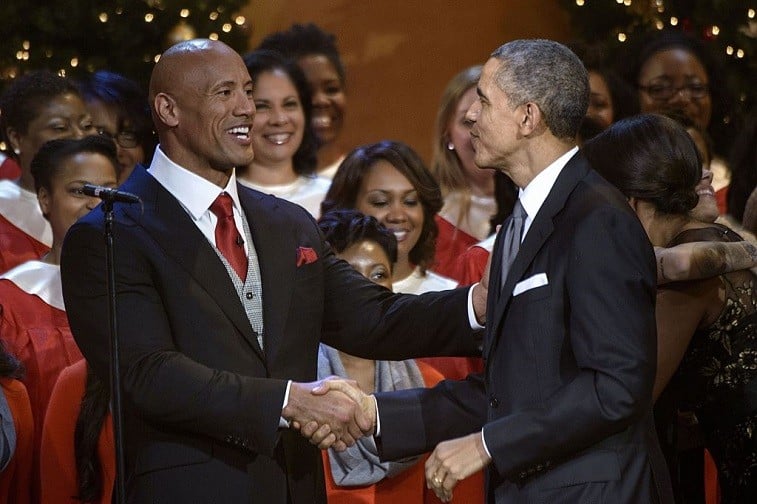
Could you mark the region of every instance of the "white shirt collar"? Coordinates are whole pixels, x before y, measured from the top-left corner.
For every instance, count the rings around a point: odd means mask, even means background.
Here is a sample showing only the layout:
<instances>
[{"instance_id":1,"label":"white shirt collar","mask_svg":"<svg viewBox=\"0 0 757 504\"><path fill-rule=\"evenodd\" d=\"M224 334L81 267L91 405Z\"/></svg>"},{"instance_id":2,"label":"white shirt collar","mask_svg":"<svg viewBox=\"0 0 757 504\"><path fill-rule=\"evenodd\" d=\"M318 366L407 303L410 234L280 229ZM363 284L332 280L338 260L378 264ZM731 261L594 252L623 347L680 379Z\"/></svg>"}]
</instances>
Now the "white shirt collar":
<instances>
[{"instance_id":1,"label":"white shirt collar","mask_svg":"<svg viewBox=\"0 0 757 504\"><path fill-rule=\"evenodd\" d=\"M574 147L558 158L538 174L534 178L525 188L519 190L519 199L528 216L526 220L523 236L546 199L563 168L578 150L578 147Z\"/></svg>"},{"instance_id":2,"label":"white shirt collar","mask_svg":"<svg viewBox=\"0 0 757 504\"><path fill-rule=\"evenodd\" d=\"M146 171L152 176L167 190L175 197L195 221L199 220L209 209L211 205L222 192L227 192L231 197L237 210L241 212L241 207L238 194L235 174L233 170L225 189L221 189L216 185L170 160L158 145L155 151L151 165Z\"/></svg>"}]
</instances>

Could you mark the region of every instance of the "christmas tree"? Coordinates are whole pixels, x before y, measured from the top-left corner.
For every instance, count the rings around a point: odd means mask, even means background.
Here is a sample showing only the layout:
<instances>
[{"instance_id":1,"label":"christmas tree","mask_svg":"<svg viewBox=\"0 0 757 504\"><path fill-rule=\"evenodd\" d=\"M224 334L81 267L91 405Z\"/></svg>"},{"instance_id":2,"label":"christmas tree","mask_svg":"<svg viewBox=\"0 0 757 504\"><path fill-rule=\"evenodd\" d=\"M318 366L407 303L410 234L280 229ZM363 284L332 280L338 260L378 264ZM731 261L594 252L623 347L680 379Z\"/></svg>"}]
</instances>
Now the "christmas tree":
<instances>
[{"instance_id":1,"label":"christmas tree","mask_svg":"<svg viewBox=\"0 0 757 504\"><path fill-rule=\"evenodd\" d=\"M733 99L729 101L728 110L714 120L711 129L717 145L725 144L748 112L754 110L757 98L757 1L753 0L559 0L570 15L575 38L594 46L601 46L607 61L612 63L621 74L633 60L633 54L640 41L654 31L666 29L681 30L702 42L714 57L720 70L719 80L724 81L725 90Z\"/></svg>"},{"instance_id":2,"label":"christmas tree","mask_svg":"<svg viewBox=\"0 0 757 504\"><path fill-rule=\"evenodd\" d=\"M0 78L5 82L31 69L47 68L65 75L76 76L106 68L146 84L151 69L159 54L171 45L182 40L199 37L221 40L239 51L245 51L249 37L249 21L239 12L248 0L56 0L3 0L0 4L0 41Z\"/></svg>"}]
</instances>

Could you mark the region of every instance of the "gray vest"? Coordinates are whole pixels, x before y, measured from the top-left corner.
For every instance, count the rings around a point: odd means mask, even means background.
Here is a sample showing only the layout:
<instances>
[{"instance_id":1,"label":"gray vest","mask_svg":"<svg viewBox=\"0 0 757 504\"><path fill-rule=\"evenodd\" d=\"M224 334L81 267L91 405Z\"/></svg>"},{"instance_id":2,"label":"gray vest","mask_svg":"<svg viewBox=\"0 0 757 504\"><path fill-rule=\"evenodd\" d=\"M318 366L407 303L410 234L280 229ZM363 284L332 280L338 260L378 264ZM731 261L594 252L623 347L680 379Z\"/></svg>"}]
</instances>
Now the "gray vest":
<instances>
[{"instance_id":1,"label":"gray vest","mask_svg":"<svg viewBox=\"0 0 757 504\"><path fill-rule=\"evenodd\" d=\"M234 285L236 291L254 331L259 345L263 350L264 332L261 278L258 259L245 213L242 210L241 215L248 252L248 269L245 283L243 283L237 274L217 247L213 247L223 264Z\"/></svg>"}]
</instances>

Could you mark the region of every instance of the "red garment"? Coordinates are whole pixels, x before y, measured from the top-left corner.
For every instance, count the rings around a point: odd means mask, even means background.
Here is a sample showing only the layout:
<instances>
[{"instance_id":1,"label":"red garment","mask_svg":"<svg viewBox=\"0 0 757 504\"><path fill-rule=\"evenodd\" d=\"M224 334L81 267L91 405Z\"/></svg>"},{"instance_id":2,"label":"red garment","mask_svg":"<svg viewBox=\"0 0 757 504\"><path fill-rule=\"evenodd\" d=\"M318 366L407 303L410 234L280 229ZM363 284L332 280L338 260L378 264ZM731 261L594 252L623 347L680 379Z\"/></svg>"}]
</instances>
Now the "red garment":
<instances>
[{"instance_id":1,"label":"red garment","mask_svg":"<svg viewBox=\"0 0 757 504\"><path fill-rule=\"evenodd\" d=\"M436 215L435 218L439 233L436 240L436 251L432 270L442 275L461 282L461 278L456 275L455 265L457 258L469 248L479 242L478 238L472 236L458 228L441 216Z\"/></svg>"},{"instance_id":2,"label":"red garment","mask_svg":"<svg viewBox=\"0 0 757 504\"><path fill-rule=\"evenodd\" d=\"M43 483L41 491L42 503L69 504L81 504L75 497L78 493L78 487L74 445L74 435L86 383L87 370L86 361L81 360L62 371L52 393L43 429L40 457L40 472ZM101 465L101 474L103 485L103 495L98 502L102 504L110 504L115 480L115 451L112 418L109 412L105 419L98 441L97 452Z\"/></svg>"},{"instance_id":3,"label":"red garment","mask_svg":"<svg viewBox=\"0 0 757 504\"><path fill-rule=\"evenodd\" d=\"M20 381L8 378L0 378L0 385L11 410L16 431L17 441L16 448L12 459L7 467L0 474L0 503L27 504L31 502L31 489L33 458L33 445L34 423L28 395L25 387Z\"/></svg>"},{"instance_id":4,"label":"red garment","mask_svg":"<svg viewBox=\"0 0 757 504\"><path fill-rule=\"evenodd\" d=\"M482 358L474 357L458 357L454 358L446 357L428 357L416 359L416 360L429 365L442 374L444 378L454 380L461 380L471 373L479 373L483 372L484 367Z\"/></svg>"},{"instance_id":5,"label":"red garment","mask_svg":"<svg viewBox=\"0 0 757 504\"><path fill-rule=\"evenodd\" d=\"M21 175L21 169L17 162L13 159L7 156L0 164L0 179L17 180Z\"/></svg>"},{"instance_id":6,"label":"red garment","mask_svg":"<svg viewBox=\"0 0 757 504\"><path fill-rule=\"evenodd\" d=\"M721 501L721 494L718 481L718 476L717 467L709 451L705 448L704 453L704 476L705 498L706 504L719 504Z\"/></svg>"},{"instance_id":7,"label":"red garment","mask_svg":"<svg viewBox=\"0 0 757 504\"><path fill-rule=\"evenodd\" d=\"M720 189L715 192L715 196L718 208L720 215L725 215L728 213L727 204L728 192L729 186L727 185Z\"/></svg>"},{"instance_id":8,"label":"red garment","mask_svg":"<svg viewBox=\"0 0 757 504\"><path fill-rule=\"evenodd\" d=\"M463 252L457 255L454 260L449 272L450 276L460 282L461 286L474 284L480 280L485 269L489 254L487 250L477 245L473 245ZM469 373L482 373L484 368L483 359L470 357L466 358L432 357L417 359L428 364L443 374L445 378L457 380L464 379Z\"/></svg>"},{"instance_id":9,"label":"red garment","mask_svg":"<svg viewBox=\"0 0 757 504\"><path fill-rule=\"evenodd\" d=\"M425 457L417 462L413 467L391 478L386 478L373 485L358 487L341 487L335 484L331 471L328 451L322 451L328 504L371 504L440 503L431 489L426 489L425 470ZM484 495L484 486L483 471L480 471L458 484L454 492L454 502L469 504L483 503ZM425 383L427 387L432 387L441 381L444 377L436 370L422 362L416 361Z\"/></svg>"},{"instance_id":10,"label":"red garment","mask_svg":"<svg viewBox=\"0 0 757 504\"><path fill-rule=\"evenodd\" d=\"M23 381L27 389L34 417L38 420L35 426L35 448L39 447L45 410L59 373L66 367L83 358L72 336L65 312L46 303L39 297L29 294L7 279L0 279L0 307L2 311L0 318L0 337L5 344L8 352L14 355L23 363L25 370L25 377Z\"/></svg>"},{"instance_id":11,"label":"red garment","mask_svg":"<svg viewBox=\"0 0 757 504\"><path fill-rule=\"evenodd\" d=\"M4 216L0 215L0 273L5 272L18 265L26 261L38 259L48 252L50 248L11 223Z\"/></svg>"},{"instance_id":12,"label":"red garment","mask_svg":"<svg viewBox=\"0 0 757 504\"><path fill-rule=\"evenodd\" d=\"M490 253L487 249L474 245L458 256L453 267L454 269L455 278L459 281L461 286L467 285L471 285L479 281L484 272Z\"/></svg>"}]
</instances>

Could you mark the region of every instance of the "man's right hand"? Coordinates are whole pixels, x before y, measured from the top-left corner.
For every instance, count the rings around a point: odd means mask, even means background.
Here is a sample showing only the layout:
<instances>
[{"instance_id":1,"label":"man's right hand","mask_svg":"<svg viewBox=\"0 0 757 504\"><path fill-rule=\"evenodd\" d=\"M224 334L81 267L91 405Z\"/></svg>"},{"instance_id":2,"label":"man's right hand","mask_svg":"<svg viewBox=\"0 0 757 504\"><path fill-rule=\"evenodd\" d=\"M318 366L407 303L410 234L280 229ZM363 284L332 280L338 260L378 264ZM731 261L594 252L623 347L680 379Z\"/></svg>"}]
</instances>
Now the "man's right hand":
<instances>
[{"instance_id":1,"label":"man's right hand","mask_svg":"<svg viewBox=\"0 0 757 504\"><path fill-rule=\"evenodd\" d=\"M314 395L322 395L332 391L338 391L343 393L350 397L353 401L359 405L363 413L370 423L370 428L362 430L364 435L371 435L375 433L376 421L376 401L374 396L366 394L361 390L357 383L351 380L335 379L328 379L322 381L318 386L311 390Z\"/></svg>"},{"instance_id":2,"label":"man's right hand","mask_svg":"<svg viewBox=\"0 0 757 504\"><path fill-rule=\"evenodd\" d=\"M282 413L283 417L288 420L312 443L323 449L332 447L338 451L343 451L366 433L373 430L373 420L365 414L363 407L357 403L359 388L356 382L335 377L331 377L317 382L305 383L292 382L288 402ZM330 383L340 383L331 388Z\"/></svg>"}]
</instances>

